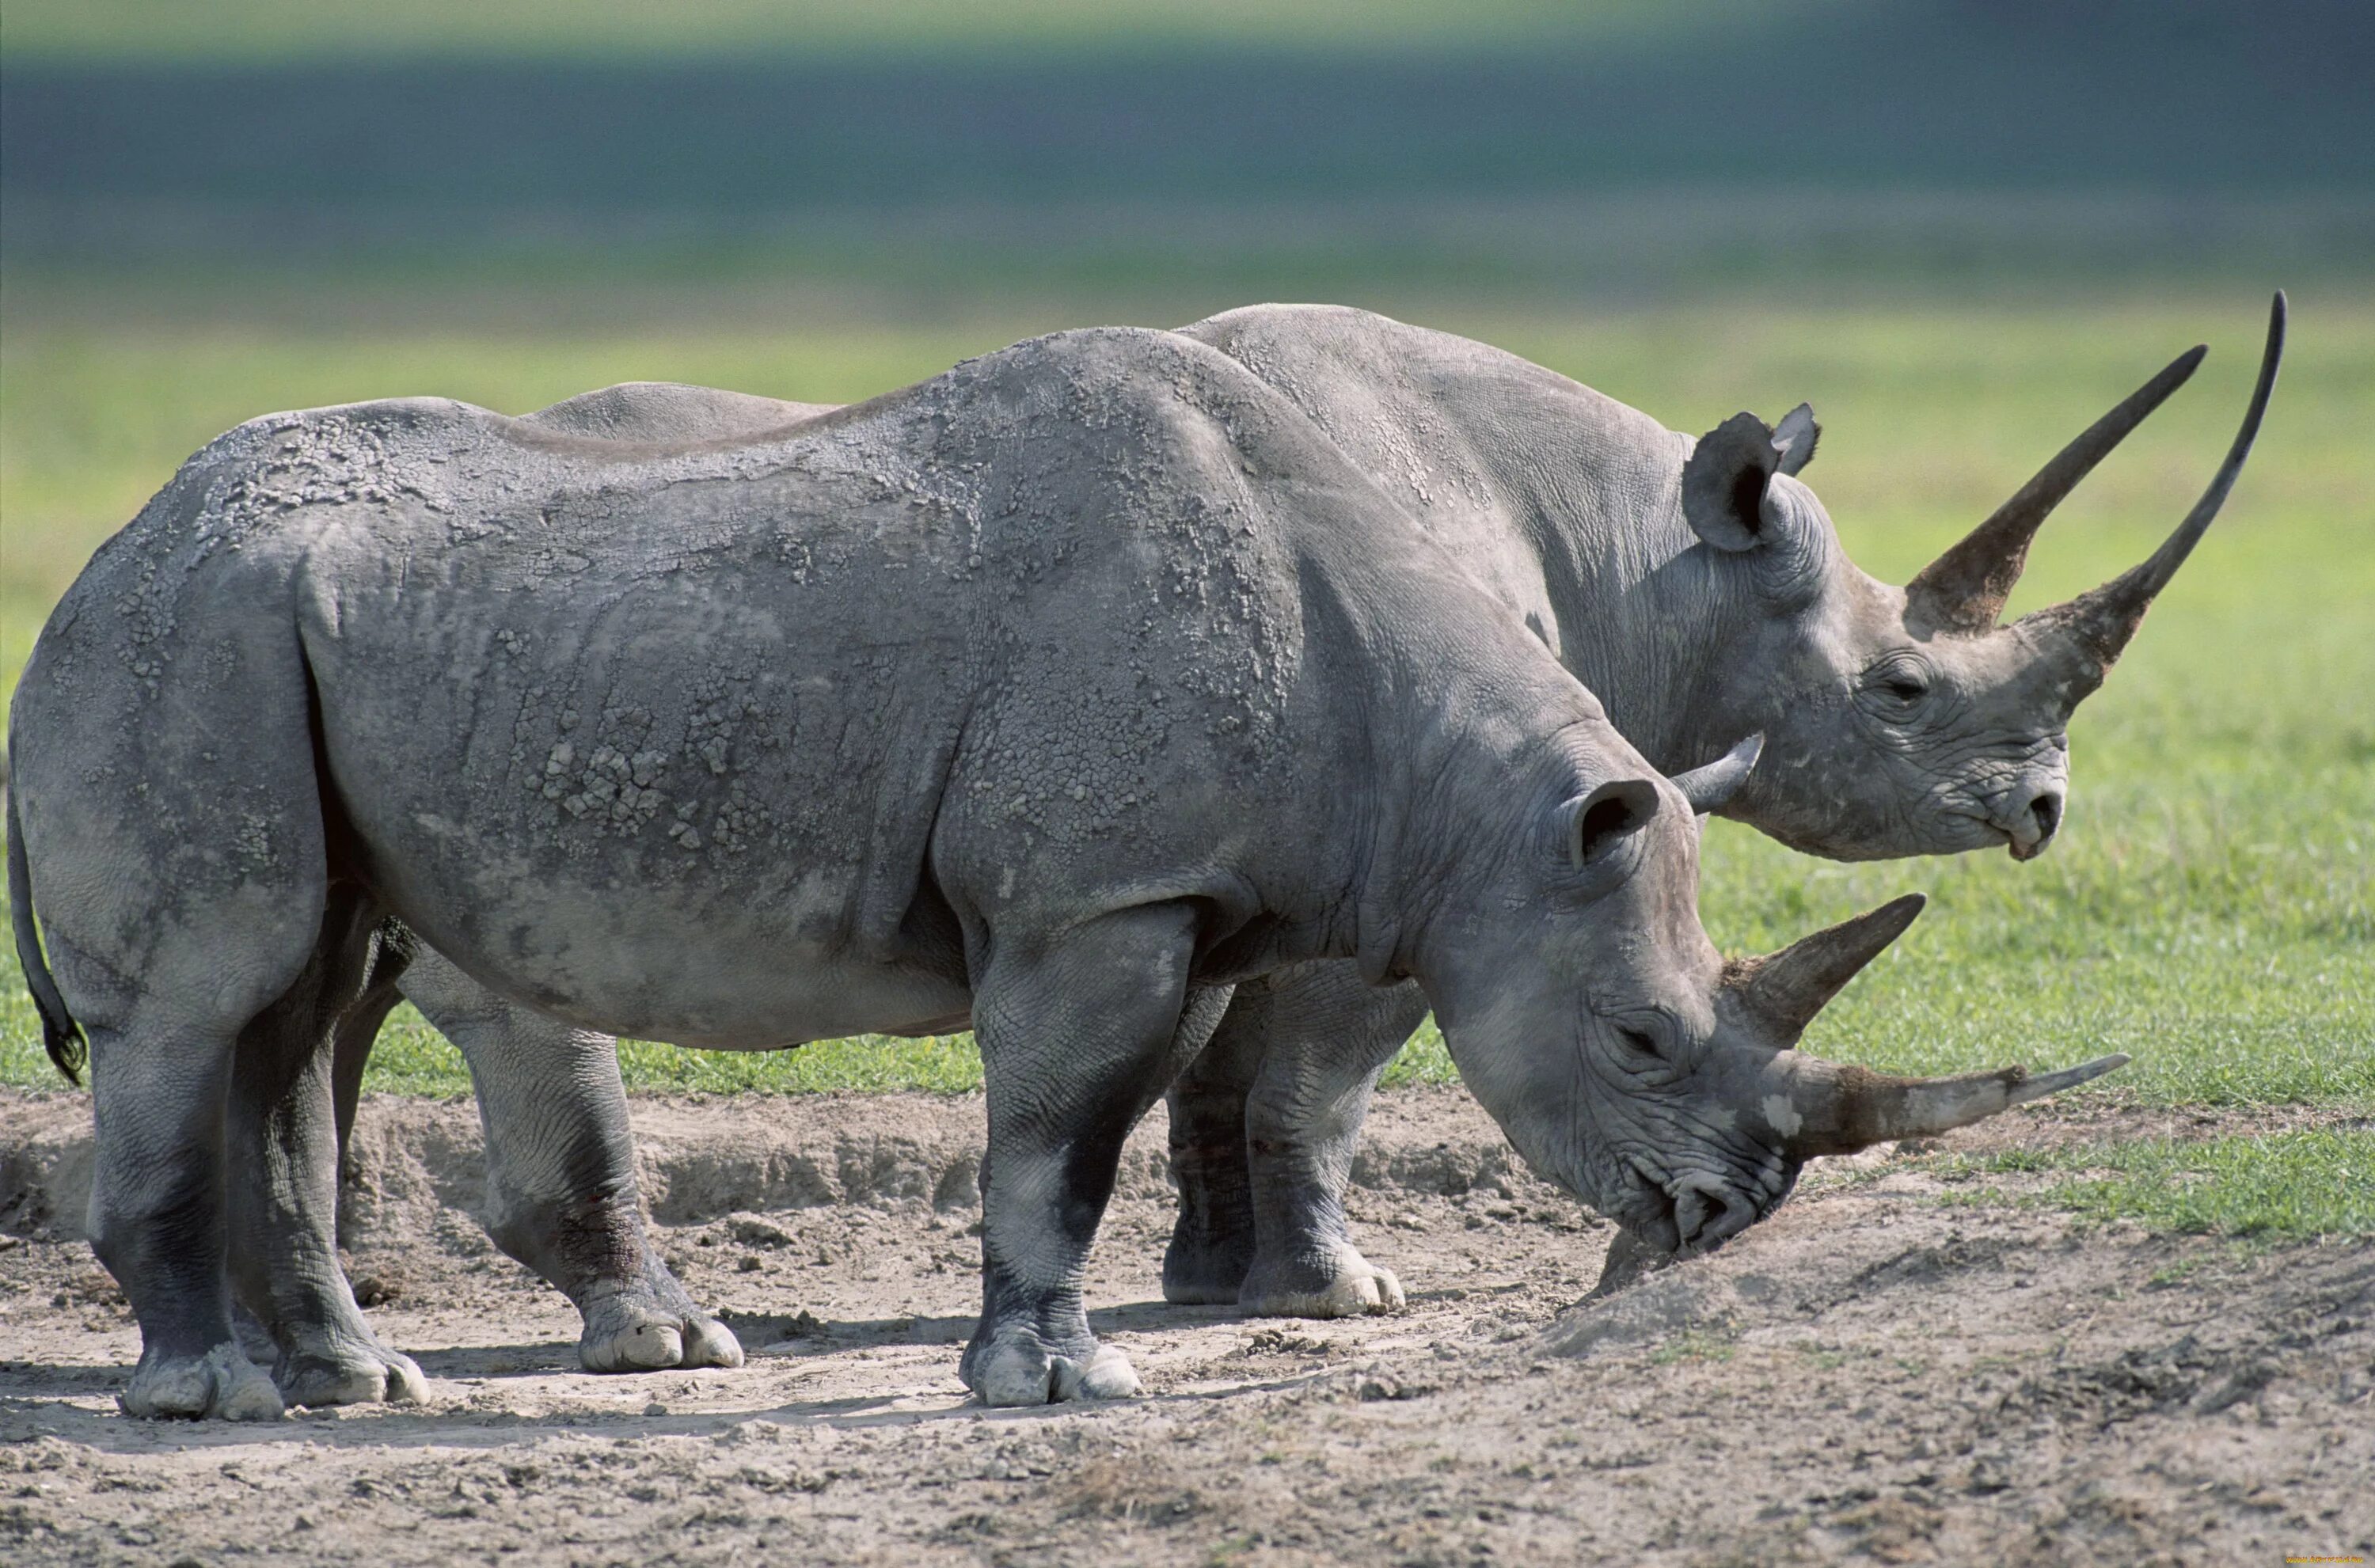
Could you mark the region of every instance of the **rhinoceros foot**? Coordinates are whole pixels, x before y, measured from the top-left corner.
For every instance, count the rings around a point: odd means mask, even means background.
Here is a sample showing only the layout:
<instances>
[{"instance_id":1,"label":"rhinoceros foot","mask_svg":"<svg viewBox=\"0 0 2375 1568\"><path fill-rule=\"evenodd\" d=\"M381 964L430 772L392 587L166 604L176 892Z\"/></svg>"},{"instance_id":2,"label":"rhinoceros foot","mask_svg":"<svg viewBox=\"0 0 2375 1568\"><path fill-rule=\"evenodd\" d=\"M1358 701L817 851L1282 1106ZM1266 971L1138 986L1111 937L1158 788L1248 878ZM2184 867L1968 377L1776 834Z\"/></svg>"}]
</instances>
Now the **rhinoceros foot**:
<instances>
[{"instance_id":1,"label":"rhinoceros foot","mask_svg":"<svg viewBox=\"0 0 2375 1568\"><path fill-rule=\"evenodd\" d=\"M198 1357L168 1357L144 1354L118 1401L125 1414L147 1419L221 1419L236 1421L276 1421L285 1413L282 1400L272 1381L232 1343L222 1343Z\"/></svg>"},{"instance_id":2,"label":"rhinoceros foot","mask_svg":"<svg viewBox=\"0 0 2375 1568\"><path fill-rule=\"evenodd\" d=\"M1233 1305L1239 1302L1254 1250L1250 1235L1216 1237L1191 1232L1189 1220L1183 1214L1166 1252L1163 1271L1163 1295L1167 1303L1185 1305Z\"/></svg>"},{"instance_id":3,"label":"rhinoceros foot","mask_svg":"<svg viewBox=\"0 0 2375 1568\"><path fill-rule=\"evenodd\" d=\"M1345 1247L1317 1258L1293 1259L1276 1266L1258 1261L1247 1277L1236 1301L1247 1315L1326 1318L1388 1314L1400 1310L1407 1304L1404 1292L1393 1272L1369 1263L1357 1251Z\"/></svg>"},{"instance_id":4,"label":"rhinoceros foot","mask_svg":"<svg viewBox=\"0 0 2375 1568\"><path fill-rule=\"evenodd\" d=\"M671 1300L679 1291L665 1296L648 1285L639 1285L605 1297L586 1307L579 1349L582 1365L597 1373L631 1373L677 1368L741 1366L745 1355L735 1335L724 1325L702 1312L688 1300Z\"/></svg>"},{"instance_id":5,"label":"rhinoceros foot","mask_svg":"<svg viewBox=\"0 0 2375 1568\"><path fill-rule=\"evenodd\" d=\"M984 1405L995 1407L1030 1406L1077 1400L1131 1397L1142 1394L1142 1385L1125 1354L1112 1346L1093 1342L1081 1356L1052 1351L1036 1334L1027 1330L968 1347L959 1374Z\"/></svg>"},{"instance_id":6,"label":"rhinoceros foot","mask_svg":"<svg viewBox=\"0 0 2375 1568\"><path fill-rule=\"evenodd\" d=\"M427 1397L427 1381L415 1362L372 1338L341 1334L323 1336L313 1342L301 1342L284 1350L274 1369L273 1381L288 1405L311 1408L367 1403L419 1403Z\"/></svg>"}]
</instances>

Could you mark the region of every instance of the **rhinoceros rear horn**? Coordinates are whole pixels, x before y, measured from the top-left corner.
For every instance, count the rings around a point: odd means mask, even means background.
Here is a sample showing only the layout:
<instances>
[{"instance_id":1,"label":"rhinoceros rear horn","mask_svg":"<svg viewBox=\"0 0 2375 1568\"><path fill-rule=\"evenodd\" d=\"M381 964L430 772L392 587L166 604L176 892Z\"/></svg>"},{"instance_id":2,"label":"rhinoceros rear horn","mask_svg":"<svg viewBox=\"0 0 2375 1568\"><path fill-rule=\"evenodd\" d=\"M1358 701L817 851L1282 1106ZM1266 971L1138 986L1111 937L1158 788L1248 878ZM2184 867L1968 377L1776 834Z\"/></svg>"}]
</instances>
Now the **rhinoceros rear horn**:
<instances>
[{"instance_id":1,"label":"rhinoceros rear horn","mask_svg":"<svg viewBox=\"0 0 2375 1568\"><path fill-rule=\"evenodd\" d=\"M1774 1059L1759 1106L1766 1123L1789 1153L1802 1158L1854 1152L1878 1143L1935 1135L1995 1115L2012 1107L2087 1082L2127 1064L2127 1055L2111 1055L2058 1072L2032 1076L2019 1065L1993 1071L1936 1079L1907 1079L1790 1055Z\"/></svg>"},{"instance_id":2,"label":"rhinoceros rear horn","mask_svg":"<svg viewBox=\"0 0 2375 1568\"><path fill-rule=\"evenodd\" d=\"M2216 516L2251 453L2276 381L2284 348L2287 312L2286 295L2278 290L2272 303L2263 356L2253 395L2238 434L2210 484L2182 523L2149 559L2119 577L2078 597L2025 618L2021 623L2048 645L2058 643L2074 649L2097 680L2121 655L2158 593L2166 586Z\"/></svg>"},{"instance_id":3,"label":"rhinoceros rear horn","mask_svg":"<svg viewBox=\"0 0 2375 1568\"><path fill-rule=\"evenodd\" d=\"M1765 738L1760 732L1748 737L1722 757L1710 763L1672 776L1671 781L1684 793L1695 814L1704 816L1723 807L1747 780L1760 754Z\"/></svg>"},{"instance_id":4,"label":"rhinoceros rear horn","mask_svg":"<svg viewBox=\"0 0 2375 1568\"><path fill-rule=\"evenodd\" d=\"M1908 622L1939 630L1970 632L1992 629L2023 570L2033 536L2051 512L2106 455L2191 377L2207 350L2198 345L2177 359L2078 436L1990 516L1919 573L1907 586Z\"/></svg>"},{"instance_id":5,"label":"rhinoceros rear horn","mask_svg":"<svg viewBox=\"0 0 2375 1568\"><path fill-rule=\"evenodd\" d=\"M1731 995L1783 1043L1793 1043L1816 1014L1863 968L1907 929L1927 902L1922 894L1909 894L1849 920L1816 932L1778 951L1732 965L1726 978Z\"/></svg>"}]
</instances>

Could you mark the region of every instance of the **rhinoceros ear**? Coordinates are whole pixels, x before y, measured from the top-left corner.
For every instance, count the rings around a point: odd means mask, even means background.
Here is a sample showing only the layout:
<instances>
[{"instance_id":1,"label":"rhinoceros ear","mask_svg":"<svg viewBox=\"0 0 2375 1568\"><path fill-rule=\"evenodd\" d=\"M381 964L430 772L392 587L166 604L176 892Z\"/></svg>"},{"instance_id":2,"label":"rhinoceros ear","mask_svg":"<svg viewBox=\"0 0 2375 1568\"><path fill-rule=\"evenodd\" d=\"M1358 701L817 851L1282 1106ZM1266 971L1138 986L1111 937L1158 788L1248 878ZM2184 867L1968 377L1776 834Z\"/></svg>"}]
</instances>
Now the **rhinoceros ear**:
<instances>
[{"instance_id":1,"label":"rhinoceros ear","mask_svg":"<svg viewBox=\"0 0 2375 1568\"><path fill-rule=\"evenodd\" d=\"M1696 534L1712 548L1730 552L1748 551L1768 542L1769 522L1764 503L1769 478L1780 468L1783 454L1773 430L1751 413L1742 411L1702 438L1683 468L1682 501L1685 518Z\"/></svg>"},{"instance_id":2,"label":"rhinoceros ear","mask_svg":"<svg viewBox=\"0 0 2375 1568\"><path fill-rule=\"evenodd\" d=\"M1618 847L1654 818L1660 800L1655 785L1646 779L1632 779L1606 782L1586 795L1565 801L1558 808L1558 821L1572 867L1579 870L1605 861Z\"/></svg>"},{"instance_id":3,"label":"rhinoceros ear","mask_svg":"<svg viewBox=\"0 0 2375 1568\"><path fill-rule=\"evenodd\" d=\"M1809 403L1800 403L1775 429L1771 441L1780 454L1778 473L1795 477L1811 461L1819 440L1820 429Z\"/></svg>"}]
</instances>

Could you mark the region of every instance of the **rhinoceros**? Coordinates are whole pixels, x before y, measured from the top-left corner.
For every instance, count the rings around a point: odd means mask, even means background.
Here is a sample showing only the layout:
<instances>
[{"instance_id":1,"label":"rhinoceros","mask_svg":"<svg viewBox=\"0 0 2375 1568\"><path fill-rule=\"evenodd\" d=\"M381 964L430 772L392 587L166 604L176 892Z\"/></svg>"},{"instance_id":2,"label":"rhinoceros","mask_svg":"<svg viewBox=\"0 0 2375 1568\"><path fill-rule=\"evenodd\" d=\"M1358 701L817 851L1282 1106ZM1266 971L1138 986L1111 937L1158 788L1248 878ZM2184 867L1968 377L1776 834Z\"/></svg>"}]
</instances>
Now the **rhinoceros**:
<instances>
[{"instance_id":1,"label":"rhinoceros","mask_svg":"<svg viewBox=\"0 0 2375 1568\"><path fill-rule=\"evenodd\" d=\"M1233 358L1284 395L1477 584L1596 693L1626 739L1668 771L1701 764L1742 733L1769 737L1767 758L1724 812L1804 851L1847 860L2004 847L2024 861L2043 852L2062 824L2068 784L2066 725L2217 513L2251 445L2281 358L2286 301L2276 296L2256 389L2240 434L2202 501L2149 561L2101 589L2006 627L1997 624L2038 526L2087 472L2193 373L2205 350L2185 352L2070 443L2010 500L1901 590L1873 581L1846 558L1822 504L1800 480L1820 431L1804 405L1772 427L1743 412L1695 442L1577 383L1485 345L1344 308L1259 305L1180 329ZM1213 1039L1169 1091L1170 1129L1182 1211L1164 1261L1164 1292L1176 1303L1235 1303L1253 1314L1326 1316L1399 1306L1400 1283L1353 1247L1341 1194L1376 1077L1424 1014L1420 987L1372 987L1353 965L1290 967L1240 984ZM565 1062L583 1096L572 1158L586 1185L575 1197L512 1174L504 1113L487 1115L499 1242L588 1305L585 1361L606 1369L732 1360L731 1335L701 1314L639 1238L625 1106L604 1041L479 993L463 1042L487 1106L514 1106L549 1138L558 1121L542 1062ZM826 410L691 387L644 384L606 389L528 417L535 423L620 440L725 439L813 419ZM342 1129L377 1025L403 984L454 1010L447 967L425 950L407 972L395 962L345 1024L336 1061ZM599 1279L558 1264L546 1238L597 1211L624 1267ZM1662 1233L1620 1238L1611 1267L1672 1254Z\"/></svg>"},{"instance_id":2,"label":"rhinoceros","mask_svg":"<svg viewBox=\"0 0 2375 1568\"><path fill-rule=\"evenodd\" d=\"M2239 433L2200 501L2147 561L2078 598L1999 625L2035 534L2056 505L2133 429L2190 378L2207 350L2190 348L2079 435L1993 513L1900 589L1874 581L1847 559L1825 508L1797 476L1813 457L1820 429L1803 403L1773 426L1743 411L1695 442L1577 383L1486 345L1344 308L1256 306L1186 326L1277 386L1601 700L1618 730L1655 765L1672 771L1699 764L1750 731L1767 737L1766 760L1721 812L1803 852L1850 861L2005 846L2016 860L2041 855L2062 825L2068 788L2067 725L2217 514L2255 441L2282 359L2287 301L2274 296L2257 382ZM1418 990L1366 987L1340 965L1282 970L1241 987L1214 1038L1168 1096L1180 1215L1164 1266L1164 1296L1177 1303L1235 1303L1256 1315L1329 1316L1399 1307L1400 1282L1353 1246L1340 1198L1376 1079L1425 1015ZM1612 1270L1673 1253L1671 1233L1620 1235Z\"/></svg>"},{"instance_id":3,"label":"rhinoceros","mask_svg":"<svg viewBox=\"0 0 2375 1568\"><path fill-rule=\"evenodd\" d=\"M1905 899L1755 962L1726 966L1696 918L1696 812L1721 806L1751 769L1750 744L1669 781L1624 741L1594 698L1273 386L1211 347L1177 334L1109 328L1041 338L777 434L634 446L421 399L253 420L207 447L89 565L41 632L13 708L9 869L17 940L53 1048L85 1032L98 1127L90 1234L139 1319L144 1347L122 1401L132 1414L270 1417L283 1397L232 1338L231 1291L341 1357L371 1345L319 1222L328 1038L366 985L389 919L437 953L454 981L575 1028L716 1047L775 1048L856 1031L914 1034L974 1022L987 1075L983 1313L959 1373L989 1404L1129 1394L1136 1373L1085 1322L1081 1279L1128 1128L1207 1043L1240 981L1323 959L1425 993L1471 1088L1535 1167L1635 1231L1710 1247L1771 1210L1808 1157L1966 1123L2119 1065L1911 1081L1820 1062L1789 1048L1814 1011L1912 918ZM406 1370L375 1350L349 1371L402 1385ZM607 1244L598 1229L556 1232L557 1248Z\"/></svg>"}]
</instances>

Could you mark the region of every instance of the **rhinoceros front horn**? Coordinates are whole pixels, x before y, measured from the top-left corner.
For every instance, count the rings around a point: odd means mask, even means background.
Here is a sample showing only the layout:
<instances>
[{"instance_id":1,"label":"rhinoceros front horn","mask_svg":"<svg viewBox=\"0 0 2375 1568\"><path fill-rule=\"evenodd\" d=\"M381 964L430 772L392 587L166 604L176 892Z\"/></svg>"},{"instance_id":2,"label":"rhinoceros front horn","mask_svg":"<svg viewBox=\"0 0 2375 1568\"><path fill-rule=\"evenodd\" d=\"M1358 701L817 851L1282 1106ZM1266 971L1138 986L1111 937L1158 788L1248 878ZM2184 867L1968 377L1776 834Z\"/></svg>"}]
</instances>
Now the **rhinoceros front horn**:
<instances>
[{"instance_id":1,"label":"rhinoceros front horn","mask_svg":"<svg viewBox=\"0 0 2375 1568\"><path fill-rule=\"evenodd\" d=\"M2207 350L2198 345L2177 359L2078 436L1976 528L1920 572L1907 586L1908 621L1916 627L1963 632L1992 630L2023 570L2033 536L2052 511L2098 463L2192 375Z\"/></svg>"},{"instance_id":2,"label":"rhinoceros front horn","mask_svg":"<svg viewBox=\"0 0 2375 1568\"><path fill-rule=\"evenodd\" d=\"M1922 894L1909 894L1849 920L1816 932L1775 953L1734 963L1726 978L1729 994L1782 1043L1792 1043L1821 1008L1913 922L1927 902Z\"/></svg>"},{"instance_id":3,"label":"rhinoceros front horn","mask_svg":"<svg viewBox=\"0 0 2375 1568\"><path fill-rule=\"evenodd\" d=\"M2133 637L2156 596L2167 584L2216 516L2250 454L2277 377L2286 327L2286 297L2279 290L2273 300L2263 360L2253 395L2238 434L2210 484L2182 523L2149 559L2119 577L2066 603L2026 616L2018 625L2034 632L2049 646L2056 643L2074 649L2097 683Z\"/></svg>"},{"instance_id":4,"label":"rhinoceros front horn","mask_svg":"<svg viewBox=\"0 0 2375 1568\"><path fill-rule=\"evenodd\" d=\"M1940 1079L1903 1079L1792 1055L1777 1055L1768 1068L1760 1107L1765 1121L1788 1153L1801 1158L1849 1153L1884 1142L1935 1135L1981 1120L2015 1106L2082 1084L2128 1064L2129 1056L2116 1054L2052 1073L2030 1075L2021 1067Z\"/></svg>"}]
</instances>

